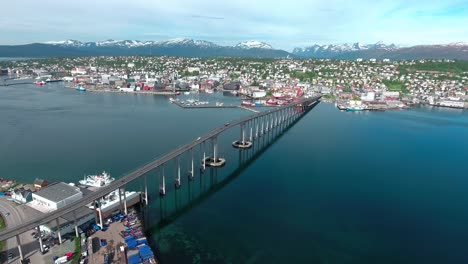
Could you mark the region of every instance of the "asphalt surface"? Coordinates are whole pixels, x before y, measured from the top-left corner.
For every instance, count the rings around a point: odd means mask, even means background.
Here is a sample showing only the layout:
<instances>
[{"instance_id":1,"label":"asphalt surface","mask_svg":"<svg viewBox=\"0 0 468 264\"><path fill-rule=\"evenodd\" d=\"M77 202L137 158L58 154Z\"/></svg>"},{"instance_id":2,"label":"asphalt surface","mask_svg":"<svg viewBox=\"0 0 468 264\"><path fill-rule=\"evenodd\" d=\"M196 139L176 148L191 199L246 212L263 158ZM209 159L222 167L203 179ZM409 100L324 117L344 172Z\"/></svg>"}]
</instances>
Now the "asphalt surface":
<instances>
[{"instance_id":1,"label":"asphalt surface","mask_svg":"<svg viewBox=\"0 0 468 264\"><path fill-rule=\"evenodd\" d=\"M5 223L8 229L13 228L19 225L32 217L37 215L37 212L30 208L24 205L19 205L11 201L9 201L4 197L0 197L0 212L5 221ZM39 253L39 245L38 241L34 239L31 235L32 231L30 232L23 233L20 235L20 239L22 246L22 251L24 256L30 258L33 260L37 258L32 255ZM3 256L2 263L20 263L19 258L19 253L17 245L16 237L12 237L6 241L5 247L2 253ZM12 252L13 256L12 260L7 260L7 256ZM33 263L40 263L38 262L30 262Z\"/></svg>"}]
</instances>

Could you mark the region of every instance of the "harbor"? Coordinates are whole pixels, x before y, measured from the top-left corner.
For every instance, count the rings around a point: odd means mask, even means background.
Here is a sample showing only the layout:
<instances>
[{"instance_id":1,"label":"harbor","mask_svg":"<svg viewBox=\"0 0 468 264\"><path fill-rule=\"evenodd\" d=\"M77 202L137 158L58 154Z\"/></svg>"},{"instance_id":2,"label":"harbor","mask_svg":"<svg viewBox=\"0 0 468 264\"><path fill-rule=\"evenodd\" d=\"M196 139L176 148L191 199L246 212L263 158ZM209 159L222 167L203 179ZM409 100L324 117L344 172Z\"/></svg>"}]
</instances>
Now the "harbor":
<instances>
[{"instance_id":1,"label":"harbor","mask_svg":"<svg viewBox=\"0 0 468 264\"><path fill-rule=\"evenodd\" d=\"M145 198L140 192L119 189L112 192L70 216L66 216L34 229L31 234L27 233L21 235L21 240L29 243L19 252L14 254L12 248L8 255L12 260L20 256L28 263L35 263L58 264L71 262L76 263L127 263L136 264L143 263L154 264L158 262L146 238L143 219L138 209ZM39 215L44 215L61 207L61 202L68 203L77 198L86 197L116 180L104 171L100 174L86 176L75 185L74 183L53 182L49 183L47 180L37 179L31 184L24 184L9 180L1 179L3 191L0 195L0 207L9 208L7 212L0 211L2 219L10 220L11 214L18 218L17 222ZM8 240L7 250L12 246ZM7 221L8 226L13 225Z\"/></svg>"},{"instance_id":2,"label":"harbor","mask_svg":"<svg viewBox=\"0 0 468 264\"><path fill-rule=\"evenodd\" d=\"M119 211L115 211L107 218L103 228L97 231L87 238L88 244L88 263L111 263L134 264L154 264L158 263L145 235L141 214L134 208L130 208L128 214L123 214Z\"/></svg>"}]
</instances>

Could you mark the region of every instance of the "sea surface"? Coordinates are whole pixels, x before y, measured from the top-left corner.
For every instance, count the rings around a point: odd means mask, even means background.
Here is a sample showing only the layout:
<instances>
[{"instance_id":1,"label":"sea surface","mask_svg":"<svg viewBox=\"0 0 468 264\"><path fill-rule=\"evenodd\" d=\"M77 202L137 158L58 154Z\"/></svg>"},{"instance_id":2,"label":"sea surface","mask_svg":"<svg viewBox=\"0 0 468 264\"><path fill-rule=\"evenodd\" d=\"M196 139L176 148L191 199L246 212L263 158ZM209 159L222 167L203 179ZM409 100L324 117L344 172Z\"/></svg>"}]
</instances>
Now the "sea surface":
<instances>
[{"instance_id":1,"label":"sea surface","mask_svg":"<svg viewBox=\"0 0 468 264\"><path fill-rule=\"evenodd\" d=\"M404 111L347 113L338 111L332 104L320 103L284 134L270 137L266 144L258 141L250 152L240 153L229 146L239 135L237 128L219 138L220 154L228 159L226 166L218 171L208 170L202 175L197 171L194 181L189 182L184 174L182 187L176 191L169 180L166 197L160 198L157 194L159 172L149 173L150 201L147 218L158 255L163 263L422 263L468 263L466 248L468 244L468 111L422 107ZM169 103L167 97L141 95L80 92L65 88L60 84L49 84L44 86L24 85L0 87L0 177L30 183L37 177L53 181L76 182L85 175L105 170L118 177L225 123L252 114L240 109L185 110ZM200 99L229 104L238 103L235 98L215 94L210 96L199 95ZM174 167L169 164L166 170L167 177L174 177ZM188 156L182 159L184 173L189 165ZM199 150L195 152L197 161L203 151ZM138 182L128 187L138 190ZM206 143L208 153L211 145Z\"/></svg>"}]
</instances>

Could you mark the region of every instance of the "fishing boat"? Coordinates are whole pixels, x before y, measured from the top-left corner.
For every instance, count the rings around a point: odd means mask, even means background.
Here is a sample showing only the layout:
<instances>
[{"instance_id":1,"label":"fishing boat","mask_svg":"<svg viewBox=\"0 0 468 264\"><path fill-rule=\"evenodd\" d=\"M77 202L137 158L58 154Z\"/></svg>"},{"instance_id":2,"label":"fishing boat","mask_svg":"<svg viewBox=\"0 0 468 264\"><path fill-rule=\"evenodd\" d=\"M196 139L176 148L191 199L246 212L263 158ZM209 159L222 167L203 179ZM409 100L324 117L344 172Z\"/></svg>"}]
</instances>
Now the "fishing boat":
<instances>
[{"instance_id":1,"label":"fishing boat","mask_svg":"<svg viewBox=\"0 0 468 264\"><path fill-rule=\"evenodd\" d=\"M362 111L365 109L363 107L355 106L351 107L347 107L346 110L347 112L351 112Z\"/></svg>"},{"instance_id":2,"label":"fishing boat","mask_svg":"<svg viewBox=\"0 0 468 264\"><path fill-rule=\"evenodd\" d=\"M86 88L82 87L84 86L80 86L76 88L76 90L82 92L86 91Z\"/></svg>"},{"instance_id":3,"label":"fishing boat","mask_svg":"<svg viewBox=\"0 0 468 264\"><path fill-rule=\"evenodd\" d=\"M242 101L241 105L244 106L250 106L253 104L250 102L246 101Z\"/></svg>"}]
</instances>

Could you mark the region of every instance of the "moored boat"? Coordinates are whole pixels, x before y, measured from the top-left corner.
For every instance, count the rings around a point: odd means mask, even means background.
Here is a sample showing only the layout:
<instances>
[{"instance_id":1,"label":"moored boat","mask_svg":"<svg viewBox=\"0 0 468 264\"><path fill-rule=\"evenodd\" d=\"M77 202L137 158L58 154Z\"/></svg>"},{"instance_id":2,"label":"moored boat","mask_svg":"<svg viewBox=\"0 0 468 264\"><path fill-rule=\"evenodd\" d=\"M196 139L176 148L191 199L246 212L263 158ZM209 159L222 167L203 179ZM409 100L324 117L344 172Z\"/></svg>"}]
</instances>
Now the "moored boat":
<instances>
[{"instance_id":1,"label":"moored boat","mask_svg":"<svg viewBox=\"0 0 468 264\"><path fill-rule=\"evenodd\" d=\"M80 86L75 89L78 91L86 91L86 88L82 87L84 86Z\"/></svg>"},{"instance_id":2,"label":"moored boat","mask_svg":"<svg viewBox=\"0 0 468 264\"><path fill-rule=\"evenodd\" d=\"M109 175L111 174L109 174L104 171L100 174L96 175L91 175L85 176L83 180L78 181L81 185L97 187L102 187L107 185L111 183L115 180L114 178Z\"/></svg>"},{"instance_id":3,"label":"moored boat","mask_svg":"<svg viewBox=\"0 0 468 264\"><path fill-rule=\"evenodd\" d=\"M347 107L346 110L348 112L363 111L364 109L363 107L355 106L353 107Z\"/></svg>"}]
</instances>

